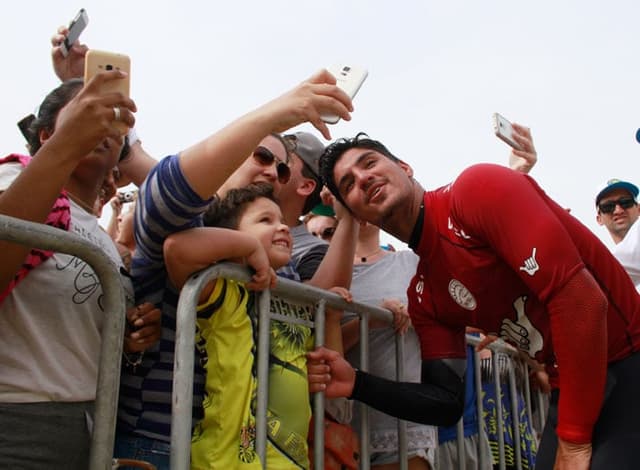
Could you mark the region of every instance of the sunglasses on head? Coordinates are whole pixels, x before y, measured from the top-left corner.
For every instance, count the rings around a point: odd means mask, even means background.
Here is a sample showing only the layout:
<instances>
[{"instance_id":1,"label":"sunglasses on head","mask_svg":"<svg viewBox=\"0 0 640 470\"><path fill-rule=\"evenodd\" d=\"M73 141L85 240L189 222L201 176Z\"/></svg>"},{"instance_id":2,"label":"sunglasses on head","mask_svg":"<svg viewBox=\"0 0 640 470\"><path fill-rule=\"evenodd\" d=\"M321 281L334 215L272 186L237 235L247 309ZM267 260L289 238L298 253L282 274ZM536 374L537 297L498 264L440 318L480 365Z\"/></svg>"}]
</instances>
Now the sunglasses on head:
<instances>
[{"instance_id":1,"label":"sunglasses on head","mask_svg":"<svg viewBox=\"0 0 640 470\"><path fill-rule=\"evenodd\" d=\"M291 172L289 166L284 162L276 157L271 151L264 147L258 147L253 154L254 159L261 165L266 167L270 166L276 162L276 168L278 180L281 184L285 184L290 180Z\"/></svg>"},{"instance_id":2,"label":"sunglasses on head","mask_svg":"<svg viewBox=\"0 0 640 470\"><path fill-rule=\"evenodd\" d=\"M616 200L612 200L600 203L598 207L600 212L605 214L609 214L614 212L616 206L619 205L623 209L628 209L636 205L636 201L632 198L628 197L624 197Z\"/></svg>"}]
</instances>

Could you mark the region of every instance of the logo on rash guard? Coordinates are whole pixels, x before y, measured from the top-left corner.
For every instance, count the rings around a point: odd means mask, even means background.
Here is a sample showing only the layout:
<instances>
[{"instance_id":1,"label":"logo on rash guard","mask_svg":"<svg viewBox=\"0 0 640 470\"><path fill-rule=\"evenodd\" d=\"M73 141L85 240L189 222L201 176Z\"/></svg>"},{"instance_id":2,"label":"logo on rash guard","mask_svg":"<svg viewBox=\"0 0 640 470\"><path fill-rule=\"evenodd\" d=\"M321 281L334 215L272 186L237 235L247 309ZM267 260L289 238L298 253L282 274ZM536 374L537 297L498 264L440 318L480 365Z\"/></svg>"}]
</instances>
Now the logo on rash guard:
<instances>
[{"instance_id":1,"label":"logo on rash guard","mask_svg":"<svg viewBox=\"0 0 640 470\"><path fill-rule=\"evenodd\" d=\"M471 237L465 233L463 229L460 229L454 226L452 222L450 216L448 219L448 229L453 231L456 236L460 238L466 239L470 239Z\"/></svg>"},{"instance_id":2,"label":"logo on rash guard","mask_svg":"<svg viewBox=\"0 0 640 470\"><path fill-rule=\"evenodd\" d=\"M424 279L422 275L420 275L420 279L416 284L415 290L416 292L416 296L419 303L423 302L422 301L422 294L424 290Z\"/></svg>"},{"instance_id":3,"label":"logo on rash guard","mask_svg":"<svg viewBox=\"0 0 640 470\"><path fill-rule=\"evenodd\" d=\"M531 322L526 313L526 304L527 296L521 296L514 301L513 306L516 316L515 320L507 319L503 320L500 332L500 336L507 341L513 344L519 349L528 353L530 357L534 358L537 353L542 350L544 341L540 332Z\"/></svg>"},{"instance_id":4,"label":"logo on rash guard","mask_svg":"<svg viewBox=\"0 0 640 470\"><path fill-rule=\"evenodd\" d=\"M533 276L540 268L535 257L537 249L535 246L532 251L532 255L528 258L524 260L524 265L519 268L521 271L525 271L528 275Z\"/></svg>"},{"instance_id":5,"label":"logo on rash guard","mask_svg":"<svg viewBox=\"0 0 640 470\"><path fill-rule=\"evenodd\" d=\"M474 297L466 287L459 281L455 279L452 279L449 284L448 289L450 295L455 302L460 306L465 309L470 311L475 310L477 305L476 301Z\"/></svg>"}]
</instances>

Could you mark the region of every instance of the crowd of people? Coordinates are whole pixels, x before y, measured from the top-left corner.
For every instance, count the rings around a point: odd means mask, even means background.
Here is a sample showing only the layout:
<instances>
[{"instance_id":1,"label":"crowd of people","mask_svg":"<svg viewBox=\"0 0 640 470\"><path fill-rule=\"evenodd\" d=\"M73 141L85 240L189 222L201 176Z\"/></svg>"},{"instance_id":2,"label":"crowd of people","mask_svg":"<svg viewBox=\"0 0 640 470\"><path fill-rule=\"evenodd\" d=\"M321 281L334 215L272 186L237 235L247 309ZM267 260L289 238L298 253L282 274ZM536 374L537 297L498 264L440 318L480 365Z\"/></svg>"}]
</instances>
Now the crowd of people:
<instances>
[{"instance_id":1,"label":"crowd of people","mask_svg":"<svg viewBox=\"0 0 640 470\"><path fill-rule=\"evenodd\" d=\"M124 79L122 71L104 71L85 84L81 78L87 47L76 42L66 56L59 49L68 31L61 27L52 39L53 68L62 83L46 96L25 132L29 155L11 154L0 160L0 214L51 225L90 241L119 267L128 303L114 457L147 461L161 469L169 469L176 311L180 290L193 273L221 260L243 264L252 270L250 282L213 279L200 294L197 311L191 460L193 469L261 468L256 448L257 293L274 286L281 276L390 310L393 324L369 322L369 372L360 371L360 317L328 308L325 346L313 350L313 309L279 297L271 301L291 323L274 319L270 325L267 469L309 468L310 393L326 394L328 419L350 426L356 434L363 432L354 399L370 406L371 466L379 470L400 468L396 417L407 421L409 469L454 469L457 463L447 426L454 425L472 404L473 376L464 335L470 327L510 343L546 371L552 390L547 424L534 459L538 469L633 468L639 414L631 402L640 392L636 367L640 367L640 255L638 251L638 186L613 179L595 197L597 222L606 227L616 245L612 253L568 211L549 198L529 174L537 158L529 128L513 125L520 149L511 151L510 167L478 163L462 172L454 181L434 190L424 190L408 162L396 157L385 145L363 133L325 145L314 133L288 131L309 122L326 141L332 138L322 114L350 120L354 106L325 69L187 148L156 160L145 151L135 131L136 103L126 95L102 92L102 84ZM104 310L100 282L86 262L66 254L0 241L4 261L0 267L0 467L87 469ZM406 344L405 377L397 381L393 349L398 333ZM408 244L410 251L380 245L381 230ZM106 230L97 223L104 204L110 204L115 215ZM484 444L475 421L466 433L471 449ZM134 183L136 192L118 193L118 188ZM124 136L115 121L130 129ZM469 454L468 468L479 462Z\"/></svg>"}]
</instances>

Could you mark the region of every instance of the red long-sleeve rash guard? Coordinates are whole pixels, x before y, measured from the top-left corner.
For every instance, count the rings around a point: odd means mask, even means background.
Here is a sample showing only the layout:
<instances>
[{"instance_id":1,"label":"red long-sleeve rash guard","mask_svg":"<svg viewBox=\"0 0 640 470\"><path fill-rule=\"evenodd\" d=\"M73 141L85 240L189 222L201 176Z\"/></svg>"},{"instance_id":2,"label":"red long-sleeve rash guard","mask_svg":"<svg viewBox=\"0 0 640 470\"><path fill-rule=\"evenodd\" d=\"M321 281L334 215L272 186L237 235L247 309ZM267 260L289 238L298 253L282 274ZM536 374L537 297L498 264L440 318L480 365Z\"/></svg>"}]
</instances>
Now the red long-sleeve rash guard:
<instances>
[{"instance_id":1,"label":"red long-sleeve rash guard","mask_svg":"<svg viewBox=\"0 0 640 470\"><path fill-rule=\"evenodd\" d=\"M465 357L464 326L475 326L499 335L539 361L548 364L558 363L560 394L558 436L571 442L588 442L602 402L607 360L619 359L640 348L640 305L629 277L597 238L565 210L547 197L531 178L500 166L483 164L466 169L452 185L424 193L425 214L422 233L415 249L420 258L418 269L408 291L412 320L421 339L423 360Z\"/></svg>"}]
</instances>

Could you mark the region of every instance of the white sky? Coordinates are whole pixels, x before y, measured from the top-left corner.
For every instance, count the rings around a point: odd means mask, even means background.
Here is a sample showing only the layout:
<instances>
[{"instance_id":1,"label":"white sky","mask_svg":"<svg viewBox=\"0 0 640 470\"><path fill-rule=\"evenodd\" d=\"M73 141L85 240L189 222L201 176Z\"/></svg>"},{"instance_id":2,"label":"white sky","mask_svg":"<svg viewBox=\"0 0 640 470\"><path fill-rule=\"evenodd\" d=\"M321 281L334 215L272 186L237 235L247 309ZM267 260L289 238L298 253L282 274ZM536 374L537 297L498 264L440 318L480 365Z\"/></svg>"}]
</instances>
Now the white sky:
<instances>
[{"instance_id":1,"label":"white sky","mask_svg":"<svg viewBox=\"0 0 640 470\"><path fill-rule=\"evenodd\" d=\"M4 154L25 149L16 122L31 111L57 83L51 67L49 39L59 25L68 23L80 7L86 8L91 22L80 39L94 48L129 54L132 60L132 96L138 104L137 128L146 149L158 158L177 151L216 131L234 118L289 89L320 68L333 63L347 62L369 68L369 77L355 99L353 121L332 127L333 137L352 136L360 130L385 143L391 151L414 167L417 179L428 189L450 182L462 169L476 162L507 163L509 148L492 134L491 114L498 111L510 120L531 126L540 160L532 174L546 191L610 245L609 234L595 223L594 195L607 178L614 177L640 182L637 160L640 149L633 136L640 125L640 1L544 0L525 2L498 0L474 1L352 1L348 0L202 1L119 0L99 1L38 0L3 3L2 26L4 40L1 95L0 136Z\"/></svg>"}]
</instances>

